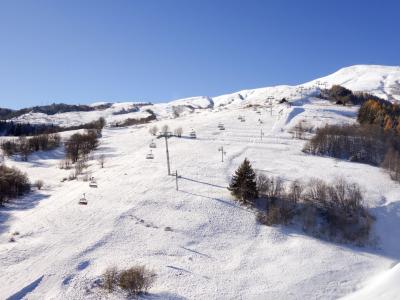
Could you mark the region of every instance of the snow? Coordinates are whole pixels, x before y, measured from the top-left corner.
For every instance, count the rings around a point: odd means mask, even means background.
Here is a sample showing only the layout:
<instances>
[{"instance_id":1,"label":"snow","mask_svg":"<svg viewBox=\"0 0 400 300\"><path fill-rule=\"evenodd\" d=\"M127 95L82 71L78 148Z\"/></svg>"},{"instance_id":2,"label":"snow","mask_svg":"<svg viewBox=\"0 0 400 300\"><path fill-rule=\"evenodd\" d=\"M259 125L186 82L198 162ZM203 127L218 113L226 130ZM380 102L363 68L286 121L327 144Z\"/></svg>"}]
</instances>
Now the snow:
<instances>
[{"instance_id":1,"label":"snow","mask_svg":"<svg viewBox=\"0 0 400 300\"><path fill-rule=\"evenodd\" d=\"M352 67L343 68L336 72L330 75L310 82L309 84L313 84L317 81L326 82L328 83L328 87L335 84L341 85L354 91L361 91L370 93L388 100L400 100L400 66L362 65L350 66Z\"/></svg>"},{"instance_id":2,"label":"snow","mask_svg":"<svg viewBox=\"0 0 400 300\"><path fill-rule=\"evenodd\" d=\"M372 300L377 299L400 299L400 262L393 267L389 270L386 271L381 274L377 275L374 279L370 280L369 284L363 289L349 296L344 298L344 299L348 300L357 299Z\"/></svg>"},{"instance_id":3,"label":"snow","mask_svg":"<svg viewBox=\"0 0 400 300\"><path fill-rule=\"evenodd\" d=\"M305 141L293 139L288 131L302 120L315 127L330 123L354 123L357 107L342 107L311 97L294 97L292 106L273 103L271 116L269 104L265 105L266 98L274 94L277 99L293 94L295 87L281 86L247 91L212 98L202 97L183 99L170 103L149 106L158 116L160 120L149 124L124 128L106 128L94 156L106 155L105 168L101 169L95 160L90 161L89 173L97 179L98 188L90 188L87 181L61 181L71 171L58 169L58 164L63 155L63 149L33 154L28 162L6 159L7 165L14 165L27 173L32 181L43 179L45 188L21 199L0 212L0 299L125 299L121 293L107 294L96 286L96 282L108 266L123 268L138 264L145 265L157 273L157 280L145 299L333 299L346 296L350 299L395 299L399 297L400 223L400 186L377 167L324 157L306 155L301 151ZM286 181L316 177L329 181L341 176L360 184L364 190L366 201L376 219L373 235L377 242L364 247L333 243L306 235L295 227L268 227L257 224L253 211L237 204L226 189L231 175L245 157L249 158L254 168L269 175L281 175ZM182 126L184 137L168 139L172 171L179 170L179 190L175 191L175 177L167 175L164 140L151 137L147 130L155 124L159 127L167 123L172 129ZM201 108L172 119L171 108L177 105L194 105ZM50 116L64 124L78 120L76 115L70 113ZM145 160L152 139L158 146L153 150L154 160ZM93 112L111 119L120 116L106 110ZM89 202L86 207L76 204L84 192ZM248 104L264 104L258 115ZM192 128L196 130L198 139L187 138ZM228 153L221 163L220 146ZM17 231L16 242L10 244L9 237ZM217 130L219 121L225 125L226 131ZM80 116L87 120L95 116L85 113ZM244 115L247 122L239 122L238 115ZM261 141L261 128L265 134Z\"/></svg>"}]
</instances>

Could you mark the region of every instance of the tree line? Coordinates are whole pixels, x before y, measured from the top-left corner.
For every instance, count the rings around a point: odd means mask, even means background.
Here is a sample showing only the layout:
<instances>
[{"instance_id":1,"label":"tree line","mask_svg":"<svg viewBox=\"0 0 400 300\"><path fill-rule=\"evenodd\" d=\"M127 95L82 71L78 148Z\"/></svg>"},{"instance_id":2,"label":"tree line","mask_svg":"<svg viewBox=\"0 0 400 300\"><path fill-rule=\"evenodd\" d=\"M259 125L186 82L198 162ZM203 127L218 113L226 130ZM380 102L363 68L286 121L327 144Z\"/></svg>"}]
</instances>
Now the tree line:
<instances>
[{"instance_id":1,"label":"tree line","mask_svg":"<svg viewBox=\"0 0 400 300\"><path fill-rule=\"evenodd\" d=\"M73 126L63 127L57 125L51 124L39 124L21 123L10 121L0 121L0 136L30 136L34 135L55 133L74 130L85 129L93 129L97 130L104 127L106 122L104 118L100 117L99 119L94 121L78 125Z\"/></svg>"},{"instance_id":2,"label":"tree line","mask_svg":"<svg viewBox=\"0 0 400 300\"><path fill-rule=\"evenodd\" d=\"M3 141L1 144L1 148L3 152L6 156L11 156L16 154L20 155L23 161L27 161L30 154L37 151L45 151L54 149L60 146L61 142L61 138L59 134L40 134L29 138L22 136L17 139Z\"/></svg>"},{"instance_id":3,"label":"tree line","mask_svg":"<svg viewBox=\"0 0 400 300\"><path fill-rule=\"evenodd\" d=\"M148 109L145 111L148 112L150 115L146 117L140 118L128 118L122 121L112 124L113 127L123 127L137 125L144 124L148 123L157 119L156 115L152 110Z\"/></svg>"}]
</instances>

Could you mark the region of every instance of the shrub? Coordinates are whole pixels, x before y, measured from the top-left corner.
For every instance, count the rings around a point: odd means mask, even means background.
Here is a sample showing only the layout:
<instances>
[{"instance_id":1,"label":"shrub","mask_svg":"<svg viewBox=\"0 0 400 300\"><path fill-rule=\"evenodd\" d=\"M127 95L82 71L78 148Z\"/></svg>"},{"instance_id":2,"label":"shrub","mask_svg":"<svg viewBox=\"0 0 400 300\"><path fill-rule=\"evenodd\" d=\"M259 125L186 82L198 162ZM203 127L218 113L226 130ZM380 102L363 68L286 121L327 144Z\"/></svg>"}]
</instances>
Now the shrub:
<instances>
[{"instance_id":1,"label":"shrub","mask_svg":"<svg viewBox=\"0 0 400 300\"><path fill-rule=\"evenodd\" d=\"M296 180L288 185L284 185L282 180L272 177L268 177L264 175L257 175L257 185L261 196L266 198L267 202L267 207L266 211L259 211L256 216L258 221L262 224L270 226L279 224L286 225L290 223L294 218L300 223L304 231L319 236L324 236L330 239L339 241L355 243L361 245L368 241L370 232L374 219L369 213L363 202L363 195L360 187L355 183L349 182L342 178L337 178L334 182L330 184L318 179L310 179L307 184L303 184Z\"/></svg>"},{"instance_id":2,"label":"shrub","mask_svg":"<svg viewBox=\"0 0 400 300\"><path fill-rule=\"evenodd\" d=\"M116 267L111 267L113 268L108 268L104 273L102 277L103 281L103 287L110 292L112 292L115 288L115 287L118 283L118 271Z\"/></svg>"},{"instance_id":3,"label":"shrub","mask_svg":"<svg viewBox=\"0 0 400 300\"><path fill-rule=\"evenodd\" d=\"M119 275L119 280L118 284L122 289L127 291L131 295L137 295L142 292L146 292L150 288L153 283L154 276L143 266L136 266L129 269L121 271Z\"/></svg>"},{"instance_id":4,"label":"shrub","mask_svg":"<svg viewBox=\"0 0 400 300\"><path fill-rule=\"evenodd\" d=\"M28 178L26 174L13 167L14 168L10 168L4 165L0 165L0 206L2 205L10 199L24 195L30 191L30 183Z\"/></svg>"},{"instance_id":5,"label":"shrub","mask_svg":"<svg viewBox=\"0 0 400 300\"><path fill-rule=\"evenodd\" d=\"M38 180L35 182L35 186L36 186L38 190L41 190L44 184L43 180Z\"/></svg>"},{"instance_id":6,"label":"shrub","mask_svg":"<svg viewBox=\"0 0 400 300\"><path fill-rule=\"evenodd\" d=\"M288 225L294 216L294 210L295 206L287 205L288 203L281 202L283 203L275 204L271 205L266 212L259 212L257 215L257 220L262 224L269 226L282 224L284 225Z\"/></svg>"},{"instance_id":7,"label":"shrub","mask_svg":"<svg viewBox=\"0 0 400 300\"><path fill-rule=\"evenodd\" d=\"M284 189L282 179L278 177L269 177L263 174L258 174L257 176L256 183L257 189L260 196L263 197L270 199L270 201L273 201L274 199L281 198L282 193Z\"/></svg>"}]
</instances>

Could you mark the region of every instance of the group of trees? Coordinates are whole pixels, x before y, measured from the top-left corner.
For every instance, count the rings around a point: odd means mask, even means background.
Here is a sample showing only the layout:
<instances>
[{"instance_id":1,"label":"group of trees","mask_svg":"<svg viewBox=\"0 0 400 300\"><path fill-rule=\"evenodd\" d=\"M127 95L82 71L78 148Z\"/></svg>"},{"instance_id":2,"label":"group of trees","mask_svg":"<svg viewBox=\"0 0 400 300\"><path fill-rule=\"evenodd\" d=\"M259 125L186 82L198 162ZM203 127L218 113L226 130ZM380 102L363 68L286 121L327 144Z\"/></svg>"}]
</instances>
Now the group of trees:
<instances>
[{"instance_id":1,"label":"group of trees","mask_svg":"<svg viewBox=\"0 0 400 300\"><path fill-rule=\"evenodd\" d=\"M22 136L17 139L2 141L1 148L4 154L8 156L18 154L21 156L22 160L27 161L30 154L37 151L42 151L51 150L56 148L60 146L61 140L59 134L43 134L34 136L27 138Z\"/></svg>"},{"instance_id":2,"label":"group of trees","mask_svg":"<svg viewBox=\"0 0 400 300\"><path fill-rule=\"evenodd\" d=\"M105 126L106 122L104 118L100 117L99 119L94 121L78 125L70 126L66 127L62 127L52 124L41 124L19 123L11 121L0 121L0 136L30 136L34 135L55 133L60 132L73 130L86 129L92 129L97 130L101 129Z\"/></svg>"},{"instance_id":3,"label":"group of trees","mask_svg":"<svg viewBox=\"0 0 400 300\"><path fill-rule=\"evenodd\" d=\"M337 158L367 163L374 165L381 165L387 152L393 145L400 144L400 139L395 135L384 131L381 127L370 125L361 126L357 125L326 125L326 127L318 128L315 135L305 144L303 151L310 154L331 156Z\"/></svg>"},{"instance_id":4,"label":"group of trees","mask_svg":"<svg viewBox=\"0 0 400 300\"><path fill-rule=\"evenodd\" d=\"M98 136L99 136L97 132L93 130L89 130L85 133L76 133L70 136L68 140L65 142L65 146L66 158L72 162L72 163L76 163L80 158L85 157L92 151L96 149L98 145Z\"/></svg>"},{"instance_id":5,"label":"group of trees","mask_svg":"<svg viewBox=\"0 0 400 300\"><path fill-rule=\"evenodd\" d=\"M154 136L155 136L159 133L164 134L169 133L171 129L170 128L168 125L163 125L160 130L157 125L155 125L149 128L149 133ZM183 132L183 128L182 127L178 127L173 130L173 135L177 137L182 137Z\"/></svg>"},{"instance_id":6,"label":"group of trees","mask_svg":"<svg viewBox=\"0 0 400 300\"><path fill-rule=\"evenodd\" d=\"M280 177L269 177L262 174L257 175L246 158L243 163L239 166L231 180L228 190L241 203L257 208L256 203L265 202L265 208L259 210L257 215L258 221L265 225L288 224L294 220L302 225L303 230L312 234L346 242L354 242L362 244L368 241L373 218L365 207L363 201L363 196L360 188L357 184L348 182L340 177L332 183L327 183L321 180L313 179L305 183L298 180L286 184Z\"/></svg>"},{"instance_id":7,"label":"group of trees","mask_svg":"<svg viewBox=\"0 0 400 300\"><path fill-rule=\"evenodd\" d=\"M30 183L28 178L26 174L22 172L15 168L11 168L1 164L0 167L0 206L1 206L12 198L18 197L24 195L30 191Z\"/></svg>"},{"instance_id":8,"label":"group of trees","mask_svg":"<svg viewBox=\"0 0 400 300\"><path fill-rule=\"evenodd\" d=\"M52 124L37 124L23 123L19 123L11 121L0 121L0 136L29 136L33 135L53 133L61 131L60 127Z\"/></svg>"},{"instance_id":9,"label":"group of trees","mask_svg":"<svg viewBox=\"0 0 400 300\"><path fill-rule=\"evenodd\" d=\"M400 181L400 135L394 130L386 130L382 127L377 125L326 125L325 127L317 129L316 133L306 144L303 149L304 152L316 155L326 155L341 159L347 159L351 161L366 163L382 167L388 171L392 179Z\"/></svg>"},{"instance_id":10,"label":"group of trees","mask_svg":"<svg viewBox=\"0 0 400 300\"><path fill-rule=\"evenodd\" d=\"M369 99L368 101L364 102L361 106L359 110L357 119L360 124L373 124L378 126L384 128L385 131L389 131L394 130L398 134L400 134L400 106L396 104L392 104L391 102L380 99L381 100L373 99Z\"/></svg>"},{"instance_id":11,"label":"group of trees","mask_svg":"<svg viewBox=\"0 0 400 300\"><path fill-rule=\"evenodd\" d=\"M346 105L357 105L361 104L365 102L369 99L374 99L379 100L379 98L373 95L366 93L358 92L354 92L342 86L338 85L333 85L330 89L322 90L321 93L321 98L334 102L337 104Z\"/></svg>"},{"instance_id":12,"label":"group of trees","mask_svg":"<svg viewBox=\"0 0 400 300\"><path fill-rule=\"evenodd\" d=\"M123 121L112 124L113 127L124 127L128 126L144 124L148 123L157 119L157 117L155 113L150 109L146 109L146 112L149 113L149 116L141 118L130 118L126 119Z\"/></svg>"}]
</instances>

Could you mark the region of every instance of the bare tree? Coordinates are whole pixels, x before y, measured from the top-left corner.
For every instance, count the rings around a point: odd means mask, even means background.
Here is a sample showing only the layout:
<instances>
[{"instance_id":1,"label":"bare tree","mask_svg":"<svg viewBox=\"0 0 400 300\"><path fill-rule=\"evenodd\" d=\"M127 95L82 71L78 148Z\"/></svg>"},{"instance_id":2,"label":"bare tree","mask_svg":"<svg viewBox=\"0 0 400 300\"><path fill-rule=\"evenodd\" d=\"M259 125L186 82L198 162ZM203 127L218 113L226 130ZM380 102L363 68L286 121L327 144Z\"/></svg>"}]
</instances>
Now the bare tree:
<instances>
[{"instance_id":1,"label":"bare tree","mask_svg":"<svg viewBox=\"0 0 400 300\"><path fill-rule=\"evenodd\" d=\"M97 158L99 164L101 168L104 168L105 159L105 155L103 154L101 154L98 158L98 160Z\"/></svg>"},{"instance_id":2,"label":"bare tree","mask_svg":"<svg viewBox=\"0 0 400 300\"><path fill-rule=\"evenodd\" d=\"M183 132L183 131L182 127L179 127L174 130L174 135L178 137L181 137Z\"/></svg>"},{"instance_id":3,"label":"bare tree","mask_svg":"<svg viewBox=\"0 0 400 300\"><path fill-rule=\"evenodd\" d=\"M161 133L166 134L170 130L168 125L166 124L164 125L163 125L161 129Z\"/></svg>"},{"instance_id":4,"label":"bare tree","mask_svg":"<svg viewBox=\"0 0 400 300\"><path fill-rule=\"evenodd\" d=\"M38 190L41 190L44 184L43 180L37 180L35 183L36 186Z\"/></svg>"},{"instance_id":5,"label":"bare tree","mask_svg":"<svg viewBox=\"0 0 400 300\"><path fill-rule=\"evenodd\" d=\"M158 131L158 127L155 125L151 127L150 126L149 133L152 135L156 135Z\"/></svg>"}]
</instances>

